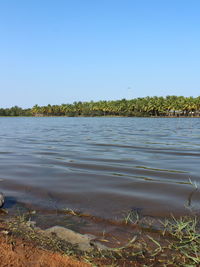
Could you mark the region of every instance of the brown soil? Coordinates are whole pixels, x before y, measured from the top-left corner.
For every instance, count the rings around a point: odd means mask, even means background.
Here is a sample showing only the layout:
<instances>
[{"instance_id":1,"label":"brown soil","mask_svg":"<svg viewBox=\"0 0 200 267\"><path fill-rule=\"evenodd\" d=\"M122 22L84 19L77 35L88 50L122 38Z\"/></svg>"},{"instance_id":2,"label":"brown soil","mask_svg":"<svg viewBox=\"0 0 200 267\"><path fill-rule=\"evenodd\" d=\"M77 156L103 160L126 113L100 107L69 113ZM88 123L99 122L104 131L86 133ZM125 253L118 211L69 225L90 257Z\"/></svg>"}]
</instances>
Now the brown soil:
<instances>
[{"instance_id":1,"label":"brown soil","mask_svg":"<svg viewBox=\"0 0 200 267\"><path fill-rule=\"evenodd\" d=\"M38 247L30 242L27 242L22 239L11 236L5 235L7 234L0 232L0 267L66 267L64 266L73 267L89 267L89 264L80 262L70 257L56 253L48 251Z\"/></svg>"}]
</instances>

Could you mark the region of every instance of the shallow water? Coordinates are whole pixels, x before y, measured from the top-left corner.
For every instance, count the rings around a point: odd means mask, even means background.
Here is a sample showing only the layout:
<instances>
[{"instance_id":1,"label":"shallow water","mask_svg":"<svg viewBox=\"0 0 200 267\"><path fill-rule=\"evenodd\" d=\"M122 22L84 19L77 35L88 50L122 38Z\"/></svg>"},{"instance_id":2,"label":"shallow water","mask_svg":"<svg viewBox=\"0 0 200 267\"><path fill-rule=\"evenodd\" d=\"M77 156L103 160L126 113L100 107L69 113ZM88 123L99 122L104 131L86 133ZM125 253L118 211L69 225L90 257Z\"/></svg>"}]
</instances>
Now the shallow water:
<instances>
[{"instance_id":1,"label":"shallow water","mask_svg":"<svg viewBox=\"0 0 200 267\"><path fill-rule=\"evenodd\" d=\"M4 192L7 197L7 209L15 209L19 203L31 209L36 209L42 213L54 214L66 209L73 209L102 218L113 219L121 218L122 214L136 208L144 216L167 216L171 213L178 215L188 214L187 206L195 210L199 208L200 195L199 190L195 190L196 184L200 189L200 119L196 118L82 118L59 118L0 118L0 180L0 190ZM190 184L189 177L194 184Z\"/></svg>"}]
</instances>

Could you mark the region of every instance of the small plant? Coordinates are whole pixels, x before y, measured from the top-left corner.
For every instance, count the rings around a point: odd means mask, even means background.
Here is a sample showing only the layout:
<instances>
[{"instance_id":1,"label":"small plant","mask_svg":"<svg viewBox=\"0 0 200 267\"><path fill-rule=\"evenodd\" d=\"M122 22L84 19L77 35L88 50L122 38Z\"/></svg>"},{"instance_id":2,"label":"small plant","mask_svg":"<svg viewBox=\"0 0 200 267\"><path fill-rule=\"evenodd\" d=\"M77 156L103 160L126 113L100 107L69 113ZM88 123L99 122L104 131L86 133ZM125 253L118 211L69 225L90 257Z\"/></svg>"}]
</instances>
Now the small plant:
<instances>
[{"instance_id":1,"label":"small plant","mask_svg":"<svg viewBox=\"0 0 200 267\"><path fill-rule=\"evenodd\" d=\"M198 187L196 181L192 181L190 177L189 178L189 184L192 185L197 191Z\"/></svg>"},{"instance_id":2,"label":"small plant","mask_svg":"<svg viewBox=\"0 0 200 267\"><path fill-rule=\"evenodd\" d=\"M196 181L192 181L190 177L189 180L188 184L189 184L194 188L190 193L187 200L187 205L186 203L185 207L188 208L193 214L194 212L192 205L192 199L194 194L198 189L198 187Z\"/></svg>"},{"instance_id":3,"label":"small plant","mask_svg":"<svg viewBox=\"0 0 200 267\"><path fill-rule=\"evenodd\" d=\"M172 239L169 243L169 247L167 247L171 250L175 250L177 253L177 257L182 256L184 259L185 263L198 264L200 264L200 232L199 234L197 227L198 223L196 217L192 218L193 217L181 217L180 219L176 219L176 218L172 216L172 221L168 220L165 226ZM197 266L195 265L190 265L191 266ZM189 265L185 265L185 266L189 266Z\"/></svg>"},{"instance_id":4,"label":"small plant","mask_svg":"<svg viewBox=\"0 0 200 267\"><path fill-rule=\"evenodd\" d=\"M80 212L75 210L76 209L65 208L64 211L65 213L70 215L77 216L81 216L81 213Z\"/></svg>"},{"instance_id":5,"label":"small plant","mask_svg":"<svg viewBox=\"0 0 200 267\"><path fill-rule=\"evenodd\" d=\"M134 209L130 211L126 214L124 216L123 220L125 224L137 224L139 222L140 218L139 212L136 210Z\"/></svg>"}]
</instances>

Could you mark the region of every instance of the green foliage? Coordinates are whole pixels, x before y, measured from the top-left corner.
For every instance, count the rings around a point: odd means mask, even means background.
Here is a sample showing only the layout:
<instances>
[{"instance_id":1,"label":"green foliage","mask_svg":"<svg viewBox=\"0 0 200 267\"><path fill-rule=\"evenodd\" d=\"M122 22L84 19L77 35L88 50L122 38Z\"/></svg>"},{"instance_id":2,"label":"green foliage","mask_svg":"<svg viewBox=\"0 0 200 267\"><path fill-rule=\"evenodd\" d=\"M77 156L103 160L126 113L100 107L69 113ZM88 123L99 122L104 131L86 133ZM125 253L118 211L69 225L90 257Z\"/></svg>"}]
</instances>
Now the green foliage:
<instances>
[{"instance_id":1,"label":"green foliage","mask_svg":"<svg viewBox=\"0 0 200 267\"><path fill-rule=\"evenodd\" d=\"M200 96L195 98L191 97L175 96L159 97L153 96L155 97L149 97L139 98L128 100L125 99L112 101L100 101L96 102L92 101L88 102L75 102L71 104L54 105L40 106L36 105L31 108L33 109L23 109L16 106L9 109L0 109L0 116L67 116L71 117L78 116L133 116L141 117L158 116L177 116L175 117L184 116L200 116Z\"/></svg>"},{"instance_id":2,"label":"green foliage","mask_svg":"<svg viewBox=\"0 0 200 267\"><path fill-rule=\"evenodd\" d=\"M120 100L112 101L100 101L96 102L92 101L88 102L74 102L73 104L69 104L41 106L35 105L31 110L33 116L92 116L135 116L139 117L160 116L200 116L200 97L195 98L191 97L176 96L158 97L150 97L140 98L129 100L124 99Z\"/></svg>"},{"instance_id":3,"label":"green foliage","mask_svg":"<svg viewBox=\"0 0 200 267\"><path fill-rule=\"evenodd\" d=\"M14 106L14 107L3 109L4 108L0 108L0 116L31 116L32 114L31 109L23 109L17 106Z\"/></svg>"}]
</instances>

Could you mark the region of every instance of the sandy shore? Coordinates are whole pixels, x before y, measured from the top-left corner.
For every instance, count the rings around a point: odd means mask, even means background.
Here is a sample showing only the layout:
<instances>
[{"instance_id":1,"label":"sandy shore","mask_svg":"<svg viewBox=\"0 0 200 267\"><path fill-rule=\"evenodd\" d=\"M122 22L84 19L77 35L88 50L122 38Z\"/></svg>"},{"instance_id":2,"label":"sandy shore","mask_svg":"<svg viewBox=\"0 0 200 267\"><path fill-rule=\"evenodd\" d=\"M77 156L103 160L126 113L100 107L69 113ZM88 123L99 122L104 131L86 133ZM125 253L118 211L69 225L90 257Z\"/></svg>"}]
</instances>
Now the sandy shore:
<instances>
[{"instance_id":1,"label":"sandy shore","mask_svg":"<svg viewBox=\"0 0 200 267\"><path fill-rule=\"evenodd\" d=\"M33 267L31 266L38 267L62 267L66 266L71 267L88 267L92 265L78 261L72 257L66 256L59 253L49 251L42 248L32 242L25 241L23 238L19 238L14 236L10 234L7 228L4 224L0 224L0 266L3 267Z\"/></svg>"}]
</instances>

